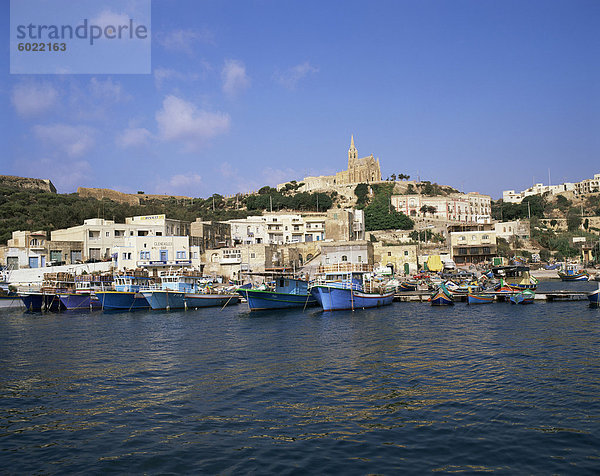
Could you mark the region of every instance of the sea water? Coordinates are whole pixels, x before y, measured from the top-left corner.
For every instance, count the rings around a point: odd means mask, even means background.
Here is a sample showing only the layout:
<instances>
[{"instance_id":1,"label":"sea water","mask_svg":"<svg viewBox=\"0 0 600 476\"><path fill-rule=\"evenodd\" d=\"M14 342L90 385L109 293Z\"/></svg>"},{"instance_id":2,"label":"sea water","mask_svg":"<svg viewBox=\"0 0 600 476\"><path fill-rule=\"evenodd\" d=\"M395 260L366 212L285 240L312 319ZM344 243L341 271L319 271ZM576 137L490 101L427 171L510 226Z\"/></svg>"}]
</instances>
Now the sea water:
<instances>
[{"instance_id":1,"label":"sea water","mask_svg":"<svg viewBox=\"0 0 600 476\"><path fill-rule=\"evenodd\" d=\"M7 474L118 473L291 474L421 474L427 472L493 472L501 474L598 474L600 470L600 310L589 308L586 301L515 305L504 303L432 307L426 303L398 303L379 309L325 313L316 309L250 313L245 305L180 312L89 312L31 313L16 310L0 311L0 471ZM551 283L555 289L594 289L596 283Z\"/></svg>"}]
</instances>

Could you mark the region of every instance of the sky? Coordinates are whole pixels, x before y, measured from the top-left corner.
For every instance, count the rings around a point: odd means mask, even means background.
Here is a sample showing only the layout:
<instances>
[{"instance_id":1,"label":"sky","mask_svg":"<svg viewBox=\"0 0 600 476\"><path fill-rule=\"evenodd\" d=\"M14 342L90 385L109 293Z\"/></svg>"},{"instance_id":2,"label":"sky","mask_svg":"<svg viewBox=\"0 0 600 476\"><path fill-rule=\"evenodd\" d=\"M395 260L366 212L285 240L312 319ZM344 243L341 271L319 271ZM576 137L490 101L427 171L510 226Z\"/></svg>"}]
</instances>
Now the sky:
<instances>
[{"instance_id":1,"label":"sky","mask_svg":"<svg viewBox=\"0 0 600 476\"><path fill-rule=\"evenodd\" d=\"M277 0L155 0L151 2L151 67L148 74L10 74L10 2L3 0L0 28L4 49L0 65L0 139L3 146L0 174L51 179L60 193L75 192L78 186L202 197L246 192L311 175L328 175L346 168L351 133L360 158L371 154L380 159L383 178L401 173L471 192L480 192L499 199L504 189L522 190L536 183L578 182L600 171L600 2L596 0L393 0L389 1ZM117 17L132 13L136 0L109 3L97 0L98 15Z\"/></svg>"}]
</instances>

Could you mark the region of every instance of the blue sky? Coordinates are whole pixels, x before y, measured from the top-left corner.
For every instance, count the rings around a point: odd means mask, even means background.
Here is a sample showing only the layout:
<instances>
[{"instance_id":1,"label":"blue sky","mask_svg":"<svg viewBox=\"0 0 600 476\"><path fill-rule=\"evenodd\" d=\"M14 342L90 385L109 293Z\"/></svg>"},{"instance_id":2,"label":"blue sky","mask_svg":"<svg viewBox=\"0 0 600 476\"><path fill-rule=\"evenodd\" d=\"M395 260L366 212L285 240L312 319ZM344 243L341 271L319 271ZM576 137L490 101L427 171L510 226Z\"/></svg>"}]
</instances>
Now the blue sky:
<instances>
[{"instance_id":1,"label":"blue sky","mask_svg":"<svg viewBox=\"0 0 600 476\"><path fill-rule=\"evenodd\" d=\"M0 29L5 42L0 79L0 137L4 145L0 173L52 179L60 192L73 192L79 186L111 188L127 192L164 193L206 197L214 193L233 194L312 175L329 174L346 168L350 134L354 136L360 157L372 154L380 158L383 176L402 173L469 191L477 191L499 198L503 189L522 189L536 182L548 183L548 168L552 183L582 180L600 172L600 1L513 1L460 0L364 1L214 1L156 0L152 2L152 74L95 74L29 75L9 74L9 3L4 1ZM127 12L102 9L102 0L98 0L99 13L122 14ZM122 2L125 11L132 0Z\"/></svg>"}]
</instances>

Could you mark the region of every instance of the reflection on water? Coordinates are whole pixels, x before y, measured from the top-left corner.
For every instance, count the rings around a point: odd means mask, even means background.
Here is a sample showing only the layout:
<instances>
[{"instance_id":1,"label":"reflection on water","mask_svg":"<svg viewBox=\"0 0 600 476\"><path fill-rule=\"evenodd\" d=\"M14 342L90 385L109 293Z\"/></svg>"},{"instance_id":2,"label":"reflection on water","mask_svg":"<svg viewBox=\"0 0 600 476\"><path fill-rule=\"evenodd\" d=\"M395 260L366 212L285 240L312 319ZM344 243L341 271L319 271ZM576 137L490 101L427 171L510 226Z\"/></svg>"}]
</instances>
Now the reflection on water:
<instances>
[{"instance_id":1,"label":"reflection on water","mask_svg":"<svg viewBox=\"0 0 600 476\"><path fill-rule=\"evenodd\" d=\"M242 473L253 472L385 473L437 471L454 472L591 472L598 468L600 417L600 312L577 302L512 306L506 302L481 307L458 304L451 309L433 308L423 303L398 303L383 309L352 312L325 313L315 310L251 314L242 306L185 312L27 314L20 312L0 312L0 447L4 463L15 473L87 471Z\"/></svg>"}]
</instances>

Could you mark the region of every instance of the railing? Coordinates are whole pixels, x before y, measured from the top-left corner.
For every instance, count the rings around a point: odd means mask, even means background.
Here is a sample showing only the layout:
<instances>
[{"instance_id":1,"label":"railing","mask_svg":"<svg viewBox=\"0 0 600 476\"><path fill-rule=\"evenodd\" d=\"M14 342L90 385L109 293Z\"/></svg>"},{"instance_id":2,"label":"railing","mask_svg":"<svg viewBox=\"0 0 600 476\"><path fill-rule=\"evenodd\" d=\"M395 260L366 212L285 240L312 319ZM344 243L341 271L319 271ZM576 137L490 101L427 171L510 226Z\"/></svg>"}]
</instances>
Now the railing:
<instances>
[{"instance_id":1,"label":"railing","mask_svg":"<svg viewBox=\"0 0 600 476\"><path fill-rule=\"evenodd\" d=\"M365 263L353 263L344 262L340 263L319 266L318 271L320 273L326 273L349 272L373 272L373 266Z\"/></svg>"}]
</instances>

